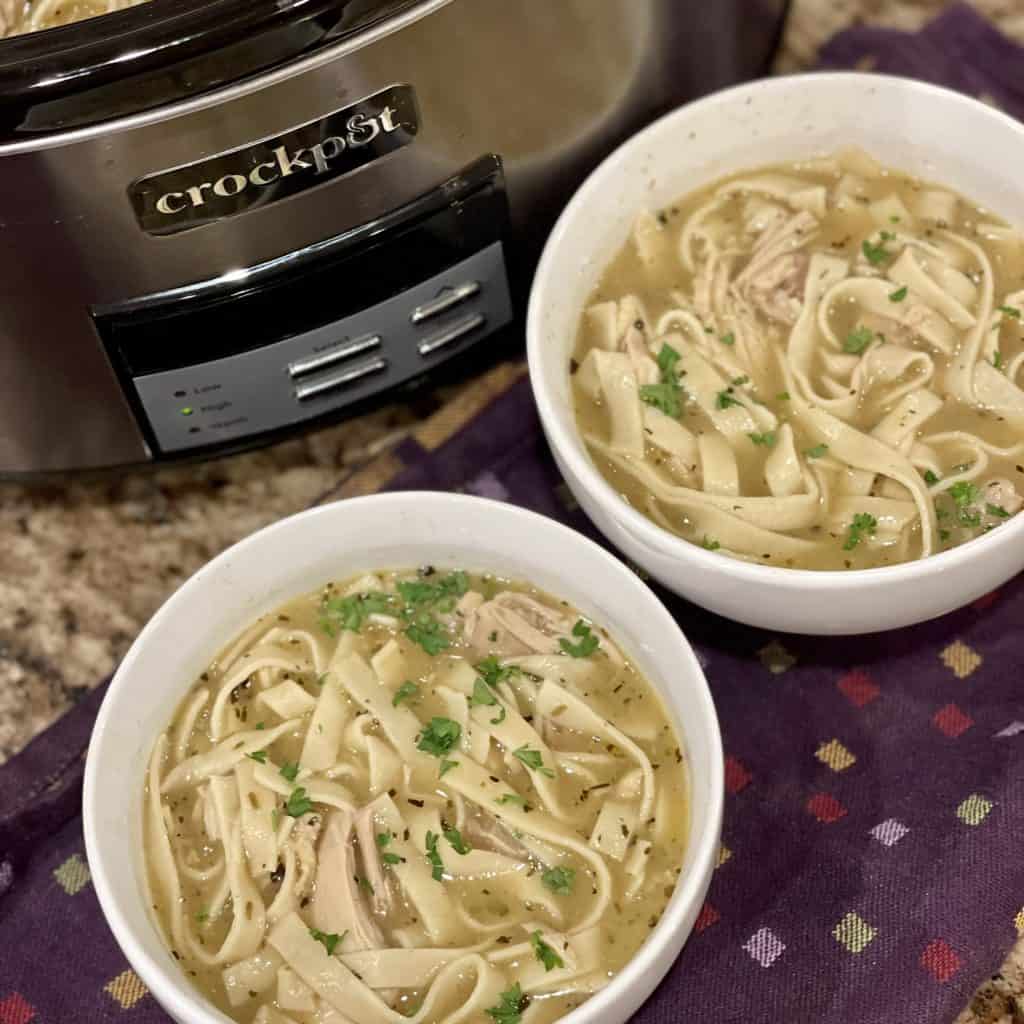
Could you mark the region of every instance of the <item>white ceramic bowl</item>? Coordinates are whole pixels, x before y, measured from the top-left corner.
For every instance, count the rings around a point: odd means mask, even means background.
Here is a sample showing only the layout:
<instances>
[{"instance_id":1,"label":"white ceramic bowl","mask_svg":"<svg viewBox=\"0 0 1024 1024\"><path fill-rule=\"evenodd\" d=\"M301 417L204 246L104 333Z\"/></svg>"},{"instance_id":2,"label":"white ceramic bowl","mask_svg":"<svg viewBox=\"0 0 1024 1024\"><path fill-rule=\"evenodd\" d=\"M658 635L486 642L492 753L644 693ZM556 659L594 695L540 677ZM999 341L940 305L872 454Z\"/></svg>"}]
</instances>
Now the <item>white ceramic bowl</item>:
<instances>
[{"instance_id":1,"label":"white ceramic bowl","mask_svg":"<svg viewBox=\"0 0 1024 1024\"><path fill-rule=\"evenodd\" d=\"M985 594L1024 568L1024 515L967 544L925 560L892 567L840 573L793 570L746 563L709 552L672 535L622 500L594 466L578 434L571 405L568 366L582 309L606 265L627 239L634 217L641 208L657 208L722 177L740 170L826 154L855 143L886 164L943 184L988 207L1012 223L1024 227L1024 194L1018 171L1024 164L1024 124L978 102L948 90L905 79L856 73L821 73L765 80L714 94L670 113L624 144L598 167L576 193L552 232L534 280L527 325L530 377L544 429L567 484L594 523L617 547L676 593L730 618L771 629L812 634L853 634L898 627L936 617Z\"/></svg>"},{"instance_id":2,"label":"white ceramic bowl","mask_svg":"<svg viewBox=\"0 0 1024 1024\"><path fill-rule=\"evenodd\" d=\"M168 952L149 912L141 846L142 796L145 768L153 744L191 683L224 644L258 616L326 582L370 569L411 567L426 564L491 572L528 581L569 601L608 630L662 694L682 740L690 772L691 824L684 868L665 914L638 954L610 985L565 1018L567 1024L623 1024L648 996L674 961L693 925L710 880L719 841L723 800L723 756L715 711L702 671L685 637L660 602L633 572L588 539L553 521L518 508L477 498L436 493L405 492L344 501L295 515L257 533L224 552L187 581L154 616L132 646L113 679L94 728L86 763L83 814L88 861L103 913L128 960L162 1006L180 1024L223 1024L228 1020L193 990Z\"/></svg>"}]
</instances>

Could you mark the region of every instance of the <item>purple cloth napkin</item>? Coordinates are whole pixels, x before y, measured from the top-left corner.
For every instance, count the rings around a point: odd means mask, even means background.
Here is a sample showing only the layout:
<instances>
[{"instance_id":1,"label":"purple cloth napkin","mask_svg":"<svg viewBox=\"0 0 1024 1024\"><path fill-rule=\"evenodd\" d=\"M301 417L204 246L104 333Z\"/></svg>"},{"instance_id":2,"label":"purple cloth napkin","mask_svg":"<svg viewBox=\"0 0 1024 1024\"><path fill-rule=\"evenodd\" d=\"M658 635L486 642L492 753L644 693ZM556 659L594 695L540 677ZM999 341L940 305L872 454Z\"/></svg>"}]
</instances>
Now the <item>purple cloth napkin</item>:
<instances>
[{"instance_id":1,"label":"purple cloth napkin","mask_svg":"<svg viewBox=\"0 0 1024 1024\"><path fill-rule=\"evenodd\" d=\"M895 30L862 26L840 33L824 46L819 55L820 67L827 70L858 68L919 79L952 88L992 103L1017 117L1024 117L1024 75L1021 70L1024 53L1018 45L1004 36L967 4L957 2L915 35Z\"/></svg>"},{"instance_id":2,"label":"purple cloth napkin","mask_svg":"<svg viewBox=\"0 0 1024 1024\"><path fill-rule=\"evenodd\" d=\"M642 1024L696 1021L944 1022L951 1020L1024 928L1024 712L1017 690L1024 657L1024 583L1020 578L974 605L935 622L884 636L838 639L779 637L723 620L659 591L698 651L714 693L726 745L726 810L719 864L693 936L665 982L635 1018ZM121 1021L161 1024L167 1019L125 961L101 917L85 864L79 811L82 759L103 686L0 770L0 1024ZM595 536L556 472L539 429L527 382L520 381L441 447L429 452L408 441L397 452L404 466L390 488L460 490L525 505ZM880 69L918 74L990 95L1011 110L1024 113L1024 90L1014 82L1024 56L965 7L957 7L916 37L858 28L830 43L823 57L829 65L850 65L871 54Z\"/></svg>"}]
</instances>

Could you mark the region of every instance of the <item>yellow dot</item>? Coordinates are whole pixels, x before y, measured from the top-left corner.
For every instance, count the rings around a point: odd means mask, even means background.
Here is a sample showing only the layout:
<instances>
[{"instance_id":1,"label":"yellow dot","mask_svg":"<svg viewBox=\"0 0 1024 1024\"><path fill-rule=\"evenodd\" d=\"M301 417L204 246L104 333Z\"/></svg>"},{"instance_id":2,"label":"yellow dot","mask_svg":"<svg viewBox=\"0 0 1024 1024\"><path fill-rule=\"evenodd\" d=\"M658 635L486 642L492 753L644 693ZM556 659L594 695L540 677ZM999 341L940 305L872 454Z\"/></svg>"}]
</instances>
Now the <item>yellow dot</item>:
<instances>
[{"instance_id":1,"label":"yellow dot","mask_svg":"<svg viewBox=\"0 0 1024 1024\"><path fill-rule=\"evenodd\" d=\"M104 990L124 1009L129 1009L142 999L148 992L147 988L135 972L129 969L122 972L104 986Z\"/></svg>"},{"instance_id":2,"label":"yellow dot","mask_svg":"<svg viewBox=\"0 0 1024 1024\"><path fill-rule=\"evenodd\" d=\"M974 650L958 640L943 649L940 653L940 657L944 664L959 678L967 678L982 664L983 658Z\"/></svg>"},{"instance_id":3,"label":"yellow dot","mask_svg":"<svg viewBox=\"0 0 1024 1024\"><path fill-rule=\"evenodd\" d=\"M994 806L990 800L978 794L972 794L958 805L956 816L967 825L976 826L983 822Z\"/></svg>"},{"instance_id":4,"label":"yellow dot","mask_svg":"<svg viewBox=\"0 0 1024 1024\"><path fill-rule=\"evenodd\" d=\"M68 895L75 895L89 883L91 876L87 865L78 854L74 854L53 871L54 877Z\"/></svg>"},{"instance_id":5,"label":"yellow dot","mask_svg":"<svg viewBox=\"0 0 1024 1024\"><path fill-rule=\"evenodd\" d=\"M877 933L876 929L869 924L855 912L851 911L847 913L834 929L832 933L834 938L839 942L851 953L858 954L871 942Z\"/></svg>"},{"instance_id":6,"label":"yellow dot","mask_svg":"<svg viewBox=\"0 0 1024 1024\"><path fill-rule=\"evenodd\" d=\"M836 772L842 772L856 763L857 758L841 743L835 738L819 746L815 755L820 761Z\"/></svg>"}]
</instances>

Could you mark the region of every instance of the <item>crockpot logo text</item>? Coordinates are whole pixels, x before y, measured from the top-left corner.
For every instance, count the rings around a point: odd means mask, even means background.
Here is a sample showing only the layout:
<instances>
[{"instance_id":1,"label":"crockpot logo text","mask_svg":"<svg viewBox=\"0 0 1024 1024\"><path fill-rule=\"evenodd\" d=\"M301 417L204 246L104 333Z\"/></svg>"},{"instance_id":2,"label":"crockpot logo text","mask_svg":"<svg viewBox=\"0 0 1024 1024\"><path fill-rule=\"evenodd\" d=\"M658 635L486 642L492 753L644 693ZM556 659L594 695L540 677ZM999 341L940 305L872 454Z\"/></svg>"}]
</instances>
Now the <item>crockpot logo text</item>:
<instances>
[{"instance_id":1,"label":"crockpot logo text","mask_svg":"<svg viewBox=\"0 0 1024 1024\"><path fill-rule=\"evenodd\" d=\"M397 111L388 105L375 117L357 114L347 119L345 136L334 135L310 146L290 151L283 145L275 147L272 151L273 159L259 163L246 174L230 173L223 175L213 182L206 181L179 191L165 193L156 201L156 209L165 216L180 213L189 206L198 207L207 203L207 192L225 198L238 195L250 186L265 186L296 173L311 171L318 176L329 172L332 161L347 151L367 146L383 133L391 134L401 126L395 120Z\"/></svg>"},{"instance_id":2,"label":"crockpot logo text","mask_svg":"<svg viewBox=\"0 0 1024 1024\"><path fill-rule=\"evenodd\" d=\"M409 86L397 86L272 139L143 178L129 186L128 193L140 225L150 234L172 234L266 205L354 171L411 142L419 128L414 95Z\"/></svg>"}]
</instances>

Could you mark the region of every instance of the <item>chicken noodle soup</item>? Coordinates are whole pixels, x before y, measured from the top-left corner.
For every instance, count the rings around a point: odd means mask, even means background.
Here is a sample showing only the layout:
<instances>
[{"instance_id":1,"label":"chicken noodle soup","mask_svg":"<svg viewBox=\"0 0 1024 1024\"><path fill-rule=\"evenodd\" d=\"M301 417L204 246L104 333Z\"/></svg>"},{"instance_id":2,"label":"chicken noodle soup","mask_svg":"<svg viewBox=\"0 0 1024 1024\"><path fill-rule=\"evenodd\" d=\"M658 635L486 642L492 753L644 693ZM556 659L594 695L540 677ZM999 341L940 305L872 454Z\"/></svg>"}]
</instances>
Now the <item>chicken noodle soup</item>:
<instances>
[{"instance_id":1,"label":"chicken noodle soup","mask_svg":"<svg viewBox=\"0 0 1024 1024\"><path fill-rule=\"evenodd\" d=\"M878 567L928 556L995 529L1021 509L1024 480L1024 393L1018 384L1024 360L1024 237L962 196L883 167L866 154L852 150L831 158L743 173L685 197L670 208L638 216L631 238L607 270L583 316L572 372L577 421L597 466L624 497L661 526L708 549L762 564L824 570Z\"/></svg>"},{"instance_id":2,"label":"chicken noodle soup","mask_svg":"<svg viewBox=\"0 0 1024 1024\"><path fill-rule=\"evenodd\" d=\"M555 1021L610 981L654 929L679 877L686 836L686 778L678 739L658 695L604 631L565 604L529 588L490 577L427 570L372 574L308 595L261 619L229 645L189 691L151 757L145 793L146 853L153 905L175 958L206 996L233 1019L248 1022L475 1022L497 1024Z\"/></svg>"}]
</instances>

